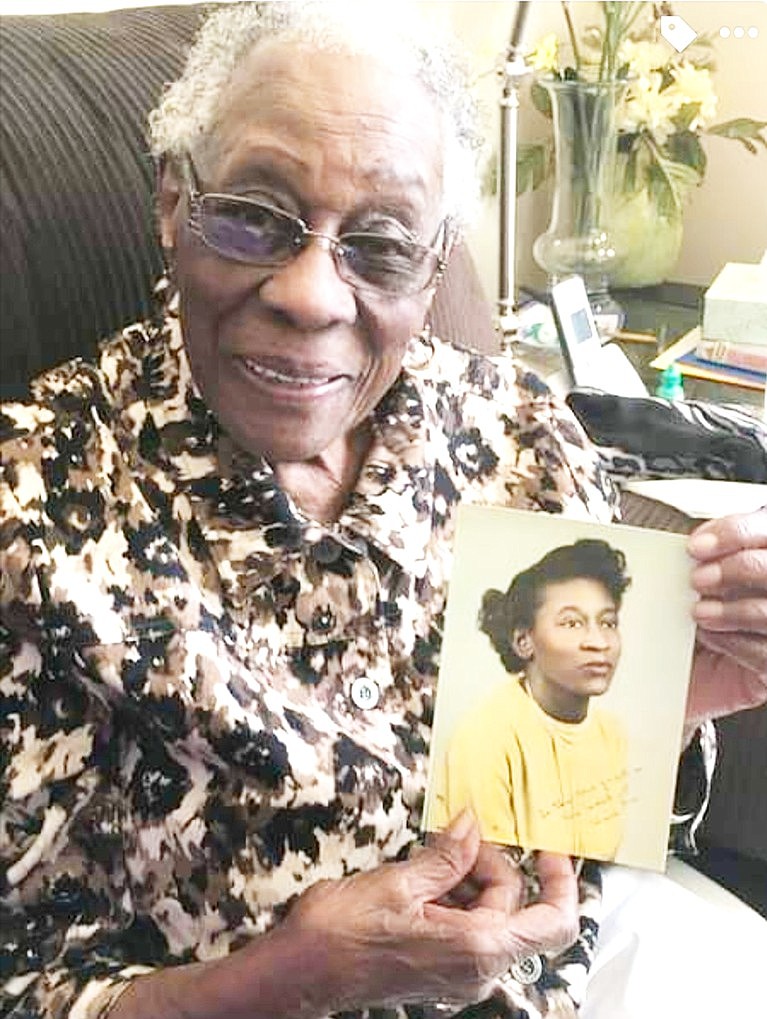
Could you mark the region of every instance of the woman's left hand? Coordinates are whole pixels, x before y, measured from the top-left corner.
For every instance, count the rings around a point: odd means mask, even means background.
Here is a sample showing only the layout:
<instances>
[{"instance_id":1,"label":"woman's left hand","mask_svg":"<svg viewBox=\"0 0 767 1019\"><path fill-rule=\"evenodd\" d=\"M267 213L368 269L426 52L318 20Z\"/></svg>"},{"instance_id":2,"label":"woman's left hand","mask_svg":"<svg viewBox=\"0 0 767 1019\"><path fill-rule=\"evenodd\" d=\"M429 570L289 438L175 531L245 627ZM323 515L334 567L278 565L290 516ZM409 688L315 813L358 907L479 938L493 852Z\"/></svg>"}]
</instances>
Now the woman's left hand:
<instances>
[{"instance_id":1,"label":"woman's left hand","mask_svg":"<svg viewBox=\"0 0 767 1019\"><path fill-rule=\"evenodd\" d=\"M706 719L757 706L767 701L767 507L754 512L729 516L703 524L691 534L688 548L696 563L692 576L693 586L700 598L693 609L698 626L696 651L687 709L687 725L695 725Z\"/></svg>"}]
</instances>

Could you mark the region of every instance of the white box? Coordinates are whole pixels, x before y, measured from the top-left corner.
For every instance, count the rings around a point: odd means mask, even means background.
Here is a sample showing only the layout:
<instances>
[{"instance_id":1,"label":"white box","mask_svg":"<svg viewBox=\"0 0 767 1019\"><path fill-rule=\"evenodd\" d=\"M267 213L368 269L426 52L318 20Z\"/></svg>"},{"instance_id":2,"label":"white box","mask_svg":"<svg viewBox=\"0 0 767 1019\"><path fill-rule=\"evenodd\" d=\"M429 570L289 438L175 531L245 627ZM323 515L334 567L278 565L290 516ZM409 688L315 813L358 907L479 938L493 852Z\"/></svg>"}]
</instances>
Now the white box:
<instances>
[{"instance_id":1,"label":"white box","mask_svg":"<svg viewBox=\"0 0 767 1019\"><path fill-rule=\"evenodd\" d=\"M767 264L727 263L704 294L703 337L708 340L718 340L747 345L767 345Z\"/></svg>"}]
</instances>

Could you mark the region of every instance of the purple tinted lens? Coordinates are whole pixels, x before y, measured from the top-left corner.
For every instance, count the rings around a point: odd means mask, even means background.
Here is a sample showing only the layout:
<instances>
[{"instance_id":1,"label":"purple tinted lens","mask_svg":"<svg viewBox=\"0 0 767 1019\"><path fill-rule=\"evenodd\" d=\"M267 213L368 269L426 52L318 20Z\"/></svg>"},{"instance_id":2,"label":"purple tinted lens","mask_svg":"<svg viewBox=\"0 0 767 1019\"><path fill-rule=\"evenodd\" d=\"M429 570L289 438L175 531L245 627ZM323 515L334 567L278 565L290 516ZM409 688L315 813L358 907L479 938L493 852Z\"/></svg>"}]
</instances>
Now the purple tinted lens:
<instances>
[{"instance_id":1,"label":"purple tinted lens","mask_svg":"<svg viewBox=\"0 0 767 1019\"><path fill-rule=\"evenodd\" d=\"M347 234L343 238L343 259L350 273L362 283L380 290L400 293L419 290L426 286L436 267L437 257L429 250L404 239L392 238L380 234Z\"/></svg>"},{"instance_id":2,"label":"purple tinted lens","mask_svg":"<svg viewBox=\"0 0 767 1019\"><path fill-rule=\"evenodd\" d=\"M287 259L295 249L298 226L292 219L268 208L252 202L210 198L203 205L200 223L203 238L207 244L222 255L258 263L268 263Z\"/></svg>"}]
</instances>

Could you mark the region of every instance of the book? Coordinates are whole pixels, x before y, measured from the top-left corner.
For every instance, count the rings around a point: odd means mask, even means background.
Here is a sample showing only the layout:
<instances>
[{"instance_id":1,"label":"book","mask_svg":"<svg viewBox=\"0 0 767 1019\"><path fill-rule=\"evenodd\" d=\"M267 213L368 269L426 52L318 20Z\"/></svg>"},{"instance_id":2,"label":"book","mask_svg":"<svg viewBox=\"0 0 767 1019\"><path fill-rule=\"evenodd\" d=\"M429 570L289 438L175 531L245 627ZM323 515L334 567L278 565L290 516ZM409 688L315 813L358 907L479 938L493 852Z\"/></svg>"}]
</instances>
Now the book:
<instances>
[{"instance_id":1,"label":"book","mask_svg":"<svg viewBox=\"0 0 767 1019\"><path fill-rule=\"evenodd\" d=\"M709 340L704 338L698 341L695 348L695 356L700 360L733 367L745 369L763 374L767 372L767 346L748 345L718 340Z\"/></svg>"},{"instance_id":2,"label":"book","mask_svg":"<svg viewBox=\"0 0 767 1019\"><path fill-rule=\"evenodd\" d=\"M597 523L510 509L470 506L458 510L454 568L447 603L423 823L424 831L442 831L467 804L474 810L484 840L531 850L542 849L661 871L665 862L695 634L685 535L631 526ZM621 567L620 576L631 581L617 600L602 568L582 573L583 542ZM525 599L534 607L529 624L509 630ZM578 704L577 718L561 704Z\"/></svg>"},{"instance_id":3,"label":"book","mask_svg":"<svg viewBox=\"0 0 767 1019\"><path fill-rule=\"evenodd\" d=\"M697 356L696 349L702 338L700 327L695 327L678 339L650 362L650 367L661 371L676 362L683 374L692 377L736 386L752 390L763 390L767 385L767 373L703 360Z\"/></svg>"}]
</instances>

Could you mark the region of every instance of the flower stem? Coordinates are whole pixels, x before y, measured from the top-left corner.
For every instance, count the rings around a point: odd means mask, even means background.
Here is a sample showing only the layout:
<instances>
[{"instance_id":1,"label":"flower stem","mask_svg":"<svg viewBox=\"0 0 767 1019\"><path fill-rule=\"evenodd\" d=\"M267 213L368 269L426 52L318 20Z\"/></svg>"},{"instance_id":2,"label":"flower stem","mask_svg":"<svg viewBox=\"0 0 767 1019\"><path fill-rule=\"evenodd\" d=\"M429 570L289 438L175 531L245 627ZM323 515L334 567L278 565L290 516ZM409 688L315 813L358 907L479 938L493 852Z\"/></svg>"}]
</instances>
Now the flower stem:
<instances>
[{"instance_id":1,"label":"flower stem","mask_svg":"<svg viewBox=\"0 0 767 1019\"><path fill-rule=\"evenodd\" d=\"M618 52L622 42L626 39L631 28L645 5L645 0L633 0L629 2L622 0L606 0L602 4L604 20L604 32L599 71L598 80L615 80L619 71L618 62Z\"/></svg>"},{"instance_id":2,"label":"flower stem","mask_svg":"<svg viewBox=\"0 0 767 1019\"><path fill-rule=\"evenodd\" d=\"M567 0L561 0L562 8L573 52L576 72L580 75L582 63L576 34L571 14Z\"/></svg>"}]
</instances>

